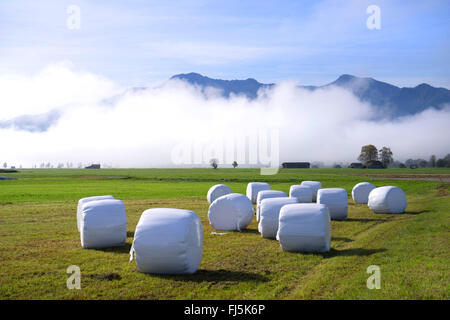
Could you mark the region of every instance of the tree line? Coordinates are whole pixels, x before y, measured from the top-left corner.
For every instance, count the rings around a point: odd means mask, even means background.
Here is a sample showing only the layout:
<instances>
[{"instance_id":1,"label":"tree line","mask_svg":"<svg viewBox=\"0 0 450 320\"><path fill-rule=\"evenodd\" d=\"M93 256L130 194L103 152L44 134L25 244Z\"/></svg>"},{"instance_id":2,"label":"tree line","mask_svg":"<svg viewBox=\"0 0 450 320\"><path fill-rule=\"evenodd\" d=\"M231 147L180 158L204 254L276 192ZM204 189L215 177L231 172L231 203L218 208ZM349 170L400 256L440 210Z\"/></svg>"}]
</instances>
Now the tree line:
<instances>
[{"instance_id":1,"label":"tree line","mask_svg":"<svg viewBox=\"0 0 450 320\"><path fill-rule=\"evenodd\" d=\"M374 145L370 144L368 145L362 146L360 156L359 154L358 160L365 163L367 167L372 163L379 163L382 167L387 168L394 161L393 157L393 153L389 147L382 147L379 151Z\"/></svg>"},{"instance_id":2,"label":"tree line","mask_svg":"<svg viewBox=\"0 0 450 320\"><path fill-rule=\"evenodd\" d=\"M382 147L379 151L374 145L370 144L368 145L362 146L360 154L358 158L359 161L363 162L366 166L371 163L378 162L385 168L389 167L393 167L406 168L406 167L413 168L422 167L420 168L431 167L450 167L450 154L448 154L443 158L437 159L435 155L432 155L428 161L423 159L408 159L403 163L398 161L394 161L393 154L392 150L388 147Z\"/></svg>"}]
</instances>

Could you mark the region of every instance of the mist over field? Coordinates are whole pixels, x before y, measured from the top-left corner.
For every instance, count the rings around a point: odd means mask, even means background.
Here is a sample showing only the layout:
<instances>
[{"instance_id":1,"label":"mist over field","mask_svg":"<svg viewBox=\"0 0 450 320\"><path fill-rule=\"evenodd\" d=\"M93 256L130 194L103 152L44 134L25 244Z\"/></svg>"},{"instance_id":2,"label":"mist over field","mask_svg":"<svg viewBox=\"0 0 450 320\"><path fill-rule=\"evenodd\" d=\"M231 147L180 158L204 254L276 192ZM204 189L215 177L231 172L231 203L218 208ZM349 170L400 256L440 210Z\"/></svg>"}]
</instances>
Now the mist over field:
<instances>
[{"instance_id":1,"label":"mist over field","mask_svg":"<svg viewBox=\"0 0 450 320\"><path fill-rule=\"evenodd\" d=\"M169 167L177 165L173 153L175 147L197 145L202 160L185 165L207 166L210 156L218 157L220 162L232 163L234 156L225 156L230 150L230 142L256 134L278 132L279 146L270 146L271 150L279 150L279 161L321 161L327 164L356 161L362 145L373 144L380 148L387 145L394 153L394 159L421 158L427 159L433 154L439 157L448 153L450 149L449 135L450 105L441 110L429 109L413 116L402 117L394 120L383 117L383 110L362 102L347 90L335 87L324 88L313 91L299 88L295 82L282 82L270 89L261 90L254 101L242 96L223 97L214 89L204 91L183 81L175 80L150 84L146 90L130 90L100 75L78 70L67 64L56 64L47 67L35 74L0 74L0 81L0 162L10 165L29 167L43 163L99 163L123 167ZM212 146L222 146L224 156L210 151ZM246 151L252 148L252 141L246 141ZM244 167L251 161L237 161Z\"/></svg>"}]
</instances>

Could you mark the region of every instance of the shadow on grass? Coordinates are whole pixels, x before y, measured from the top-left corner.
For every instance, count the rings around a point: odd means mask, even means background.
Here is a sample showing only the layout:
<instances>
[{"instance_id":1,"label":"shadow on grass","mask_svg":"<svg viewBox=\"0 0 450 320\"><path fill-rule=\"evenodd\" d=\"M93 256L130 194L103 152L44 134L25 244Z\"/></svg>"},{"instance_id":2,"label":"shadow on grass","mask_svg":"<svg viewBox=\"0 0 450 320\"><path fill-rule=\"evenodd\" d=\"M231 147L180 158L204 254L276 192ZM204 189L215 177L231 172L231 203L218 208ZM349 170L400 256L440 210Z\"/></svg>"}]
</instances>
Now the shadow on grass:
<instances>
[{"instance_id":1,"label":"shadow on grass","mask_svg":"<svg viewBox=\"0 0 450 320\"><path fill-rule=\"evenodd\" d=\"M256 229L244 229L239 232L244 233L260 234L258 233L260 232Z\"/></svg>"},{"instance_id":2,"label":"shadow on grass","mask_svg":"<svg viewBox=\"0 0 450 320\"><path fill-rule=\"evenodd\" d=\"M337 241L350 242L354 241L353 239L342 237L332 237L332 240Z\"/></svg>"},{"instance_id":3,"label":"shadow on grass","mask_svg":"<svg viewBox=\"0 0 450 320\"><path fill-rule=\"evenodd\" d=\"M348 218L344 221L350 221L350 222L354 221L361 222L372 222L383 221L387 221L386 219L374 218L373 219L369 218Z\"/></svg>"},{"instance_id":4,"label":"shadow on grass","mask_svg":"<svg viewBox=\"0 0 450 320\"><path fill-rule=\"evenodd\" d=\"M431 212L431 210L421 210L419 211L405 211L404 214L415 215L424 213Z\"/></svg>"},{"instance_id":5,"label":"shadow on grass","mask_svg":"<svg viewBox=\"0 0 450 320\"><path fill-rule=\"evenodd\" d=\"M204 282L210 282L214 283L223 282L267 282L270 280L268 278L262 275L254 273L239 271L232 271L220 269L218 270L211 270L199 269L196 273L189 275L165 275L151 274L154 276L164 279L179 281Z\"/></svg>"},{"instance_id":6,"label":"shadow on grass","mask_svg":"<svg viewBox=\"0 0 450 320\"><path fill-rule=\"evenodd\" d=\"M123 278L117 273L105 273L103 274L87 274L86 276L90 278L103 281L107 280L108 281L116 280L120 280Z\"/></svg>"},{"instance_id":7,"label":"shadow on grass","mask_svg":"<svg viewBox=\"0 0 450 320\"><path fill-rule=\"evenodd\" d=\"M424 213L431 212L431 210L423 209L425 210L415 211L405 211L402 213L376 213L374 214L381 215L389 215L396 216L396 215L400 216L404 214L415 215ZM374 220L385 220L383 219L371 219Z\"/></svg>"},{"instance_id":8,"label":"shadow on grass","mask_svg":"<svg viewBox=\"0 0 450 320\"><path fill-rule=\"evenodd\" d=\"M90 249L93 250L105 252L110 252L120 254L129 254L132 244L133 243L126 243L125 245L121 246L104 248Z\"/></svg>"},{"instance_id":9,"label":"shadow on grass","mask_svg":"<svg viewBox=\"0 0 450 320\"><path fill-rule=\"evenodd\" d=\"M330 258L338 256L368 256L376 253L388 251L384 248L376 249L354 248L338 250L333 248L331 248L329 252L323 253L320 254L325 258Z\"/></svg>"}]
</instances>

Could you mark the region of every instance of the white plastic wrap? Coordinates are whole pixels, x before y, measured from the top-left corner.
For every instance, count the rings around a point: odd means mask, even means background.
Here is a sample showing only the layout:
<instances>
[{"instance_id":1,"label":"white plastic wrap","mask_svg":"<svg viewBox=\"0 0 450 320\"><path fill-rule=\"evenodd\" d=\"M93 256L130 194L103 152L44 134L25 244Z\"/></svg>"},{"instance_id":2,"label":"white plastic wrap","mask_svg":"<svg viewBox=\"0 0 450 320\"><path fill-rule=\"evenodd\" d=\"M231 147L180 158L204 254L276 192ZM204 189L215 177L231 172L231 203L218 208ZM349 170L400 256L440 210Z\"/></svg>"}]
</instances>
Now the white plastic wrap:
<instances>
[{"instance_id":1,"label":"white plastic wrap","mask_svg":"<svg viewBox=\"0 0 450 320\"><path fill-rule=\"evenodd\" d=\"M252 183L248 183L247 187L246 192L247 197L251 200L252 204L256 204L257 196L259 191L265 190L269 190L271 189L269 184L268 183L258 182L250 182Z\"/></svg>"},{"instance_id":2,"label":"white plastic wrap","mask_svg":"<svg viewBox=\"0 0 450 320\"><path fill-rule=\"evenodd\" d=\"M256 206L257 216L256 218L258 222L259 220L260 216L259 207L260 209L260 204L262 200L270 198L287 197L287 195L285 192L276 190L263 190L258 193Z\"/></svg>"},{"instance_id":3,"label":"white plastic wrap","mask_svg":"<svg viewBox=\"0 0 450 320\"><path fill-rule=\"evenodd\" d=\"M403 190L397 187L393 186L383 186L372 190L369 195L368 205L370 209L376 213L403 213L407 206L407 201L406 196Z\"/></svg>"},{"instance_id":4,"label":"white plastic wrap","mask_svg":"<svg viewBox=\"0 0 450 320\"><path fill-rule=\"evenodd\" d=\"M181 209L163 208L153 208L143 212L136 227L133 244L130 253L130 262L135 254L136 265L139 272L161 274L190 274L195 273L198 269L202 260L203 242L203 234L201 221L195 212Z\"/></svg>"},{"instance_id":5,"label":"white plastic wrap","mask_svg":"<svg viewBox=\"0 0 450 320\"><path fill-rule=\"evenodd\" d=\"M77 228L80 233L81 210L82 205L85 203L92 201L108 199L113 199L115 198L111 195L106 195L102 196L95 196L83 198L78 201L77 212Z\"/></svg>"},{"instance_id":6,"label":"white plastic wrap","mask_svg":"<svg viewBox=\"0 0 450 320\"><path fill-rule=\"evenodd\" d=\"M125 245L127 233L127 224L126 213L124 203L120 200L110 199L92 201L82 204L81 208L80 227L81 244L83 248L99 248L120 246Z\"/></svg>"},{"instance_id":7,"label":"white plastic wrap","mask_svg":"<svg viewBox=\"0 0 450 320\"><path fill-rule=\"evenodd\" d=\"M342 188L325 188L323 189L319 189L317 196L317 204L324 204L328 206L330 217L333 220L346 220L348 213L348 199L346 190Z\"/></svg>"},{"instance_id":8,"label":"white plastic wrap","mask_svg":"<svg viewBox=\"0 0 450 320\"><path fill-rule=\"evenodd\" d=\"M249 198L241 194L233 193L218 198L211 204L208 213L208 218L211 225L217 230L231 231L235 230L239 231L246 228L251 222L253 218L254 212L253 206Z\"/></svg>"},{"instance_id":9,"label":"white plastic wrap","mask_svg":"<svg viewBox=\"0 0 450 320\"><path fill-rule=\"evenodd\" d=\"M263 238L275 238L278 230L279 218L280 209L285 205L289 204L298 203L298 199L289 197L281 197L279 198L270 198L262 200L260 204L260 218L258 226L258 230Z\"/></svg>"},{"instance_id":10,"label":"white plastic wrap","mask_svg":"<svg viewBox=\"0 0 450 320\"><path fill-rule=\"evenodd\" d=\"M331 225L329 212L327 205L317 204L289 204L282 207L280 211L277 238L283 251L304 252L325 252L330 250L331 236Z\"/></svg>"},{"instance_id":11,"label":"white plastic wrap","mask_svg":"<svg viewBox=\"0 0 450 320\"><path fill-rule=\"evenodd\" d=\"M299 203L312 203L313 195L313 190L310 186L304 185L292 185L290 188L289 196L297 198Z\"/></svg>"},{"instance_id":12,"label":"white plastic wrap","mask_svg":"<svg viewBox=\"0 0 450 320\"><path fill-rule=\"evenodd\" d=\"M321 182L317 181L302 181L301 185L306 186L310 186L313 190L313 194L312 201L315 202L316 202L317 198L317 194L318 190L322 187Z\"/></svg>"},{"instance_id":13,"label":"white plastic wrap","mask_svg":"<svg viewBox=\"0 0 450 320\"><path fill-rule=\"evenodd\" d=\"M219 184L212 186L209 190L207 194L207 200L210 205L215 199L227 194L233 193L232 189L229 187L223 184Z\"/></svg>"},{"instance_id":14,"label":"white plastic wrap","mask_svg":"<svg viewBox=\"0 0 450 320\"><path fill-rule=\"evenodd\" d=\"M376 188L374 185L368 182L362 182L355 185L352 190L352 197L355 203L362 204L367 204L368 202L368 197L371 191Z\"/></svg>"}]
</instances>

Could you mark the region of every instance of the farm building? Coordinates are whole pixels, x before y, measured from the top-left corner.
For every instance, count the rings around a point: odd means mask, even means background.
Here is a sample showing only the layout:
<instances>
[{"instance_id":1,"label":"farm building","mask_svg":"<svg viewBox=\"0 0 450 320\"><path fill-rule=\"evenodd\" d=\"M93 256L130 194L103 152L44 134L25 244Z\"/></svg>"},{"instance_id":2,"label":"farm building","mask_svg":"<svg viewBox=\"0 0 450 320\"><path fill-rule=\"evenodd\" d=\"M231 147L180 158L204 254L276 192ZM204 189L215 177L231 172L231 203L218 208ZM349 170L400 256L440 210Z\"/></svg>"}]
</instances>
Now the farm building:
<instances>
[{"instance_id":1,"label":"farm building","mask_svg":"<svg viewBox=\"0 0 450 320\"><path fill-rule=\"evenodd\" d=\"M371 169L383 169L385 168L382 162L377 160L372 160L374 161L369 161L365 163L365 167Z\"/></svg>"},{"instance_id":2,"label":"farm building","mask_svg":"<svg viewBox=\"0 0 450 320\"><path fill-rule=\"evenodd\" d=\"M92 165L85 167L85 169L100 169L100 164L92 164Z\"/></svg>"},{"instance_id":3,"label":"farm building","mask_svg":"<svg viewBox=\"0 0 450 320\"><path fill-rule=\"evenodd\" d=\"M350 168L364 168L363 164L361 163L352 163L347 167Z\"/></svg>"},{"instance_id":4,"label":"farm building","mask_svg":"<svg viewBox=\"0 0 450 320\"><path fill-rule=\"evenodd\" d=\"M282 164L282 168L310 168L310 163L308 162L283 162Z\"/></svg>"}]
</instances>

